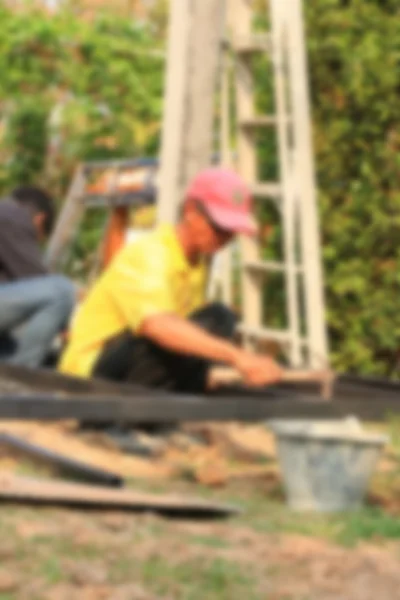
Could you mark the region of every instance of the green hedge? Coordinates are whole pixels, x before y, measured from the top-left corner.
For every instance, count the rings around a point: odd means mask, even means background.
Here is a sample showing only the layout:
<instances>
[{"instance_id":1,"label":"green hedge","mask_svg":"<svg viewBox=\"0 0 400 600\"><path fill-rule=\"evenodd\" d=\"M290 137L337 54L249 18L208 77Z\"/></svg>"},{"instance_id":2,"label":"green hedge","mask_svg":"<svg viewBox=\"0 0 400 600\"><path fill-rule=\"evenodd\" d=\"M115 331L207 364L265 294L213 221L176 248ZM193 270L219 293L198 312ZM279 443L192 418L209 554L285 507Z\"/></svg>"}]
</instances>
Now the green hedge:
<instances>
[{"instance_id":1,"label":"green hedge","mask_svg":"<svg viewBox=\"0 0 400 600\"><path fill-rule=\"evenodd\" d=\"M396 0L307 0L307 33L310 58L315 148L321 212L329 328L334 364L339 369L382 375L395 375L400 347L400 77L400 3Z\"/></svg>"},{"instance_id":2,"label":"green hedge","mask_svg":"<svg viewBox=\"0 0 400 600\"><path fill-rule=\"evenodd\" d=\"M46 182L61 195L77 162L82 159L140 155L146 152L154 152L157 146L162 103L163 63L157 50L158 45L150 28L130 22L109 12L100 13L93 22L86 22L72 9L67 8L50 17L33 9L22 12L12 12L0 1L0 70L2 74L0 88L0 115L3 127L0 151L0 188L4 189L22 180Z\"/></svg>"}]
</instances>

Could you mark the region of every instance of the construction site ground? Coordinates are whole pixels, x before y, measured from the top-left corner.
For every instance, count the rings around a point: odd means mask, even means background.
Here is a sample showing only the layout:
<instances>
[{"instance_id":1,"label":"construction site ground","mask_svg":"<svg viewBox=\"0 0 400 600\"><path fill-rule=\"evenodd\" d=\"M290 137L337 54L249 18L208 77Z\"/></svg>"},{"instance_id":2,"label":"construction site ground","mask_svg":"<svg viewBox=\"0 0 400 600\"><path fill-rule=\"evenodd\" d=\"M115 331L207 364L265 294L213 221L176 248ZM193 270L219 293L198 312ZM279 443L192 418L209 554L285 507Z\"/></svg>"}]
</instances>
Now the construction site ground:
<instances>
[{"instance_id":1,"label":"construction site ground","mask_svg":"<svg viewBox=\"0 0 400 600\"><path fill-rule=\"evenodd\" d=\"M157 515L110 511L43 508L4 504L0 508L0 600L328 600L400 600L400 422L394 420L373 428L388 431L392 444L385 450L370 489L365 509L348 514L312 515L292 512L287 508L272 435L264 425L213 424L192 426L152 439L152 458L144 458L123 454L101 433L81 432L75 423L0 423L0 431L8 431L28 440L96 466L111 470L126 477L128 486L139 490L185 494L238 505L244 512L225 520L201 521L163 518ZM0 454L0 470L45 477L63 476L3 448Z\"/></svg>"}]
</instances>

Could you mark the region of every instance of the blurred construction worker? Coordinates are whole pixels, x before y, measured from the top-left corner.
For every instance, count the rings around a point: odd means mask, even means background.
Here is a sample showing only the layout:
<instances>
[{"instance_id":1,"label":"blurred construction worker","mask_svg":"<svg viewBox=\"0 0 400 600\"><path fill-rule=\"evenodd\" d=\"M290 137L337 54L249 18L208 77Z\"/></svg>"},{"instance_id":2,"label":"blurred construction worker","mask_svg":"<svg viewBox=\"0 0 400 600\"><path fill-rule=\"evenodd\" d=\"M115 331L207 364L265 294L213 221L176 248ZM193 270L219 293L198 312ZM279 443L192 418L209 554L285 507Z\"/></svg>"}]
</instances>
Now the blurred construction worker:
<instances>
[{"instance_id":1,"label":"blurred construction worker","mask_svg":"<svg viewBox=\"0 0 400 600\"><path fill-rule=\"evenodd\" d=\"M96 377L185 392L202 392L216 385L213 375L215 365L226 365L238 372L246 383L253 385L271 384L281 379L281 368L270 358L245 351L232 343L237 318L231 310L220 304L206 305L205 297L208 266L213 255L233 239L236 234L254 235L257 228L251 214L252 201L249 189L237 174L230 170L211 168L200 173L190 184L183 201L180 218L176 226L164 224L123 248L117 255L94 286L76 315L67 348L61 360L60 369L64 373L85 377Z\"/></svg>"},{"instance_id":2,"label":"blurred construction worker","mask_svg":"<svg viewBox=\"0 0 400 600\"><path fill-rule=\"evenodd\" d=\"M42 365L55 337L66 326L74 304L74 289L72 283L64 276L48 274L41 257L41 244L48 236L53 226L55 211L52 198L45 192L35 187L26 186L15 189L8 198L3 199L0 203L0 361L32 367L37 367Z\"/></svg>"}]
</instances>

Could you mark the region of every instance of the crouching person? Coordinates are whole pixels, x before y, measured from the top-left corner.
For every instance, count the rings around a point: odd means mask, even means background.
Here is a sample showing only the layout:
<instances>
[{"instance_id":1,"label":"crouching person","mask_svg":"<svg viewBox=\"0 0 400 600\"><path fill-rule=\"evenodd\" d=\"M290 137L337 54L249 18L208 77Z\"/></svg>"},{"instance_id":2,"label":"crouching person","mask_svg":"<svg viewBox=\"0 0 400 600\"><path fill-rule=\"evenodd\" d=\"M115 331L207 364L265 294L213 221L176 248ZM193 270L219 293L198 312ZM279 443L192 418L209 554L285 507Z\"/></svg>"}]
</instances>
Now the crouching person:
<instances>
[{"instance_id":1,"label":"crouching person","mask_svg":"<svg viewBox=\"0 0 400 600\"><path fill-rule=\"evenodd\" d=\"M184 392L203 392L214 386L214 365L226 365L239 374L247 384L260 385L278 382L281 377L281 369L271 358L257 355L236 347L232 342L236 319L234 314L226 307L218 304L206 305L205 297L208 264L213 255L240 233L252 235L257 231L251 213L251 199L249 189L233 171L213 168L203 171L192 181L183 200L180 220L176 226L163 225L122 249L94 286L75 317L68 345L61 361L60 368L64 373L85 377L98 377Z\"/></svg>"},{"instance_id":2,"label":"crouching person","mask_svg":"<svg viewBox=\"0 0 400 600\"><path fill-rule=\"evenodd\" d=\"M13 191L10 197L0 201L0 361L31 367L42 366L55 338L66 326L73 309L75 294L73 284L64 276L48 274L42 260L40 244L47 238L52 228L55 214L52 199L43 191L34 187L20 187Z\"/></svg>"}]
</instances>

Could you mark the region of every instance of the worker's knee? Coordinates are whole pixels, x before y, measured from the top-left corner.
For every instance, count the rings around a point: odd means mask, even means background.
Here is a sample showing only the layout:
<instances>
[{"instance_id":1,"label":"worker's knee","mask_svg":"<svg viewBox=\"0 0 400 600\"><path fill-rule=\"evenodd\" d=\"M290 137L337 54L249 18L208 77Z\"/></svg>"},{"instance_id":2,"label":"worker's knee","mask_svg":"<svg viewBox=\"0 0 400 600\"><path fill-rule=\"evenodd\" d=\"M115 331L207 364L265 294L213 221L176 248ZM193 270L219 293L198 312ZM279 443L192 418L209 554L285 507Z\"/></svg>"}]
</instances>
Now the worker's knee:
<instances>
[{"instance_id":1,"label":"worker's knee","mask_svg":"<svg viewBox=\"0 0 400 600\"><path fill-rule=\"evenodd\" d=\"M224 338L233 338L234 333L238 318L236 314L227 306L220 302L212 302L196 313L194 320L201 326L202 326L211 333Z\"/></svg>"},{"instance_id":2,"label":"worker's knee","mask_svg":"<svg viewBox=\"0 0 400 600\"><path fill-rule=\"evenodd\" d=\"M210 312L216 319L229 322L236 322L238 318L236 314L233 310L221 302L214 302L209 304L207 308L208 308Z\"/></svg>"}]
</instances>

